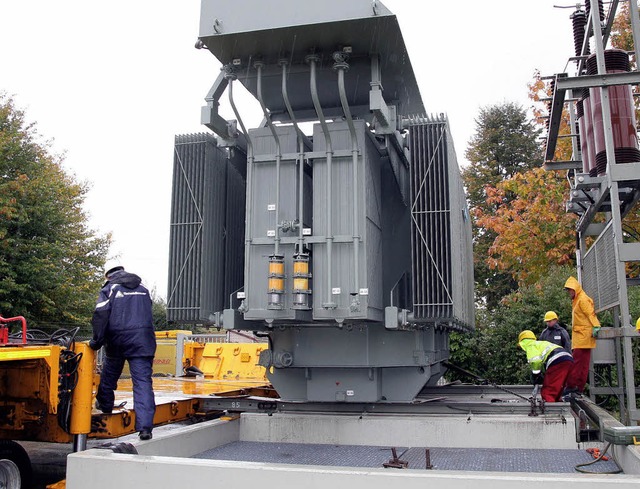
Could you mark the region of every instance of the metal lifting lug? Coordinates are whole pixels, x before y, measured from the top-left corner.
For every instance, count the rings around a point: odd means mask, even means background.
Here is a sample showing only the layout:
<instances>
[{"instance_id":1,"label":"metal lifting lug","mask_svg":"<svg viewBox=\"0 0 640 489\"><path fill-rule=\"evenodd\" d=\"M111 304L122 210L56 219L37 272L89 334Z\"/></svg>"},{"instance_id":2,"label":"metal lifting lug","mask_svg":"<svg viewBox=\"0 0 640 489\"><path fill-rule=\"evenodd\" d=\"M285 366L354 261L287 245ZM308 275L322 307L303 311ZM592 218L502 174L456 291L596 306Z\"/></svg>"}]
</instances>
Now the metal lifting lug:
<instances>
[{"instance_id":1,"label":"metal lifting lug","mask_svg":"<svg viewBox=\"0 0 640 489\"><path fill-rule=\"evenodd\" d=\"M333 58L335 63L333 67L334 70L338 69L342 69L349 70L349 65L347 62L349 55L346 51L337 51L333 53Z\"/></svg>"},{"instance_id":2,"label":"metal lifting lug","mask_svg":"<svg viewBox=\"0 0 640 489\"><path fill-rule=\"evenodd\" d=\"M235 80L237 79L237 75L235 71L234 65L230 64L226 64L221 67L221 71L223 71L225 79L230 80Z\"/></svg>"}]
</instances>

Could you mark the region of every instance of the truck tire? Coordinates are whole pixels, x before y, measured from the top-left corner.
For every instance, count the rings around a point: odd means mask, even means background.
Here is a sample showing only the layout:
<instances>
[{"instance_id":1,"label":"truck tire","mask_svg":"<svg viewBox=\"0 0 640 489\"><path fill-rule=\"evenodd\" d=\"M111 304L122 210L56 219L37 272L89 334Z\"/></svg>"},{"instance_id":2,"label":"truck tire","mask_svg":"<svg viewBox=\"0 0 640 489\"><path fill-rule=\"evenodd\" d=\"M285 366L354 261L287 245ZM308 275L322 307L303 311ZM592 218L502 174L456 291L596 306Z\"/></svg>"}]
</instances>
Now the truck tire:
<instances>
[{"instance_id":1,"label":"truck tire","mask_svg":"<svg viewBox=\"0 0 640 489\"><path fill-rule=\"evenodd\" d=\"M0 487L8 489L21 489L21 479L19 470L16 464L10 460L4 459L0 459Z\"/></svg>"},{"instance_id":2,"label":"truck tire","mask_svg":"<svg viewBox=\"0 0 640 489\"><path fill-rule=\"evenodd\" d=\"M11 440L0 440L0 459L4 459L9 460L15 464L19 470L21 482L21 488L26 489L31 489L33 476L33 472L30 459L24 448L16 442Z\"/></svg>"}]
</instances>

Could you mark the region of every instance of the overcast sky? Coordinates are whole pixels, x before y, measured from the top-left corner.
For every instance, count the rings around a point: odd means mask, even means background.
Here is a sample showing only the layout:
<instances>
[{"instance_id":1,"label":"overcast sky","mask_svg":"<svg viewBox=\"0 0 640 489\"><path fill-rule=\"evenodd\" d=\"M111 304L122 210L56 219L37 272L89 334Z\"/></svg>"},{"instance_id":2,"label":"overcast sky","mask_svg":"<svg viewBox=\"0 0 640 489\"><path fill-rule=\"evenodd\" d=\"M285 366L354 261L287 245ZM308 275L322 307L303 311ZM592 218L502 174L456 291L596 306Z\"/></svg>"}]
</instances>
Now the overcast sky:
<instances>
[{"instance_id":1,"label":"overcast sky","mask_svg":"<svg viewBox=\"0 0 640 489\"><path fill-rule=\"evenodd\" d=\"M202 101L219 71L219 62L207 51L193 49L199 30L200 0L112 0L106 3L81 0L6 0L0 3L0 89L15 97L16 104L26 111L27 120L37 122L38 132L46 139L52 139L55 153L65 153L65 169L92 185L85 204L92 227L102 233L112 232L114 240L112 251L126 268L141 275L145 283L166 298L170 205L174 134L206 131L199 123ZM570 9L553 8L554 4L572 7L575 3L550 0L469 0L447 1L423 0L381 0L398 17L427 112L448 114L459 162L474 131L478 108L506 101L515 101L529 108L526 86L537 68L545 75L564 71L573 47ZM261 118L251 110L251 105L239 104L240 110L246 112L248 126L256 126ZM233 119L229 110L222 114Z\"/></svg>"}]
</instances>

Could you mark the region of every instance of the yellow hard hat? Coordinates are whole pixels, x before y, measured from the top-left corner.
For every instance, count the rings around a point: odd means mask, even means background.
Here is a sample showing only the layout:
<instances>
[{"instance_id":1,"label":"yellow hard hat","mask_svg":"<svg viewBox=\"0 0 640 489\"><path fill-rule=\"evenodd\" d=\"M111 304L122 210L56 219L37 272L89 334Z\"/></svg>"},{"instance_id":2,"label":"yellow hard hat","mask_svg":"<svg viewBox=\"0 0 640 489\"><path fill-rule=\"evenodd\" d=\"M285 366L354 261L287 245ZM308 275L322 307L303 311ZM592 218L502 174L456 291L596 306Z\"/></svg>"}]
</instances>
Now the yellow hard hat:
<instances>
[{"instance_id":1,"label":"yellow hard hat","mask_svg":"<svg viewBox=\"0 0 640 489\"><path fill-rule=\"evenodd\" d=\"M525 339L529 339L536 340L536 336L535 335L532 331L528 330L524 330L519 334L518 339L518 343Z\"/></svg>"},{"instance_id":2,"label":"yellow hard hat","mask_svg":"<svg viewBox=\"0 0 640 489\"><path fill-rule=\"evenodd\" d=\"M544 319L544 322L550 321L554 319L558 319L558 318L557 314L553 311L548 311L549 312L546 312L543 321Z\"/></svg>"}]
</instances>

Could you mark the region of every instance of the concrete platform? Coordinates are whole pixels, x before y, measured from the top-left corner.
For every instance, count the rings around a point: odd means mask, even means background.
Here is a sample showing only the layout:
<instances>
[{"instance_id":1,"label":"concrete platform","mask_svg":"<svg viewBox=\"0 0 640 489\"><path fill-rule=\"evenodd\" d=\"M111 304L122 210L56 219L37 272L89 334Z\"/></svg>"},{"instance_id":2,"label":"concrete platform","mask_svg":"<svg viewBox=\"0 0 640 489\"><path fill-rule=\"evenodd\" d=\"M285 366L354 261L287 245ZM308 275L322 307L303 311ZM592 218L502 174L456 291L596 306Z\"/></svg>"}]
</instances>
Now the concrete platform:
<instances>
[{"instance_id":1,"label":"concrete platform","mask_svg":"<svg viewBox=\"0 0 640 489\"><path fill-rule=\"evenodd\" d=\"M593 461L592 456L584 450L574 449L521 449L396 447L397 458L407 463L409 469L422 470L446 470L500 472L564 473L575 473L575 465ZM284 443L240 442L232 443L197 454L193 458L213 460L232 460L250 462L329 466L341 467L380 468L392 458L391 447L345 445ZM615 472L621 470L614 460L599 461L588 469L593 472L602 473ZM429 469L425 466L427 462L426 450L429 450Z\"/></svg>"},{"instance_id":2,"label":"concrete platform","mask_svg":"<svg viewBox=\"0 0 640 489\"><path fill-rule=\"evenodd\" d=\"M343 488L387 489L391 485L399 484L408 489L442 484L449 489L465 488L510 489L517 483L519 489L539 488L541 483L552 489L594 489L613 484L618 488L639 487L640 455L635 447L619 447L629 457L624 475L590 475L547 470L557 453L578 455L585 460L584 446L576 442L575 424L557 415L532 418L525 416L500 417L490 416L350 415L277 413L271 416L263 414L244 414L238 419L212 421L154 434L154 440L134 443L139 456L94 449L68 456L67 489L86 488L88 480L95 489L154 488L209 484L227 487L254 487L272 484L280 487ZM380 449L392 447L415 449L416 460L424 454L423 447L430 447L435 457L436 470L426 470L416 461L416 467L404 470L369 467L324 465L311 461L312 465L295 465L296 445L318 445L337 445L336 451L342 453L359 450L377 450L376 457L390 458L390 453ZM249 461L235 455L229 460L208 460L193 458L208 451L235 444L258 447L262 444L279 444L291 448L288 459ZM486 453L485 460L499 461L499 450L512 451L515 462L509 466L487 465L487 470L459 470L459 466L446 467L446 462L438 456L449 454L450 461L468 455ZM516 472L515 465L533 457L540 466L547 456L544 471Z\"/></svg>"}]
</instances>

